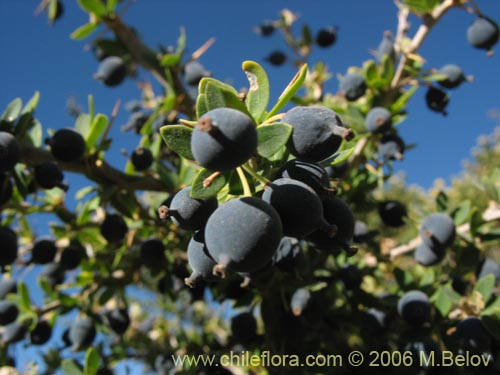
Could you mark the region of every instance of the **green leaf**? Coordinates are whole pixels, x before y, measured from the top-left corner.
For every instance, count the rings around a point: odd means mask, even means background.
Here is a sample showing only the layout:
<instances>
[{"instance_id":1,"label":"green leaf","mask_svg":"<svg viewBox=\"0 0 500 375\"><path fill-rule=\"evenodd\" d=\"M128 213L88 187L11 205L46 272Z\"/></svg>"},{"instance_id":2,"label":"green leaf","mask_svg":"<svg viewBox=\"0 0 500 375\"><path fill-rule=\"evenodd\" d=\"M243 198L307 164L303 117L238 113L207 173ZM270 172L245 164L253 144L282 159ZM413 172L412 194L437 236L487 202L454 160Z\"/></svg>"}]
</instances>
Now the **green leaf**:
<instances>
[{"instance_id":1,"label":"green leaf","mask_svg":"<svg viewBox=\"0 0 500 375\"><path fill-rule=\"evenodd\" d=\"M261 65L253 61L243 61L242 68L246 75L250 85L245 101L246 107L257 123L260 123L265 113L269 102L270 90L268 77Z\"/></svg>"},{"instance_id":2,"label":"green leaf","mask_svg":"<svg viewBox=\"0 0 500 375\"><path fill-rule=\"evenodd\" d=\"M70 34L70 38L74 40L81 40L86 38L89 36L97 29L98 25L97 23L88 23L81 26L76 29Z\"/></svg>"},{"instance_id":3,"label":"green leaf","mask_svg":"<svg viewBox=\"0 0 500 375\"><path fill-rule=\"evenodd\" d=\"M311 30L309 26L305 24L302 27L302 31L301 46L310 46L313 42L313 38Z\"/></svg>"},{"instance_id":4,"label":"green leaf","mask_svg":"<svg viewBox=\"0 0 500 375\"><path fill-rule=\"evenodd\" d=\"M21 112L21 115L32 113L36 108L39 102L40 96L40 95L39 91L35 91L35 92L31 99L26 103Z\"/></svg>"},{"instance_id":5,"label":"green leaf","mask_svg":"<svg viewBox=\"0 0 500 375\"><path fill-rule=\"evenodd\" d=\"M381 67L380 78L383 83L383 86L386 86L390 84L394 76L395 72L394 62L392 58L388 55L387 54L382 57L381 63Z\"/></svg>"},{"instance_id":6,"label":"green leaf","mask_svg":"<svg viewBox=\"0 0 500 375\"><path fill-rule=\"evenodd\" d=\"M93 149L99 139L106 129L108 124L108 120L106 116L102 114L98 114L95 118L86 137L86 145L89 150Z\"/></svg>"},{"instance_id":7,"label":"green leaf","mask_svg":"<svg viewBox=\"0 0 500 375\"><path fill-rule=\"evenodd\" d=\"M492 274L488 274L480 278L474 287L473 291L478 291L483 297L485 303L489 300L493 292L494 287L495 289L495 284L496 280L494 275Z\"/></svg>"},{"instance_id":8,"label":"green leaf","mask_svg":"<svg viewBox=\"0 0 500 375\"><path fill-rule=\"evenodd\" d=\"M230 179L231 171L225 172L221 172L219 175L215 176L214 172L203 168L198 173L194 179L190 196L195 199L204 199L209 198L214 196L227 184ZM212 181L206 181L210 177Z\"/></svg>"},{"instance_id":9,"label":"green leaf","mask_svg":"<svg viewBox=\"0 0 500 375\"><path fill-rule=\"evenodd\" d=\"M10 122L14 122L19 115L21 111L22 105L22 101L19 97L10 102L9 105L8 105L0 118L0 121Z\"/></svg>"},{"instance_id":10,"label":"green leaf","mask_svg":"<svg viewBox=\"0 0 500 375\"><path fill-rule=\"evenodd\" d=\"M437 196L436 199L436 203L439 211L444 212L446 212L448 209L448 198L446 194L442 191L440 191Z\"/></svg>"},{"instance_id":11,"label":"green leaf","mask_svg":"<svg viewBox=\"0 0 500 375\"><path fill-rule=\"evenodd\" d=\"M163 139L169 148L178 154L183 157L191 160L195 160L191 150L191 144L190 146L191 139L192 129L183 125L167 125L160 128L160 133Z\"/></svg>"},{"instance_id":12,"label":"green leaf","mask_svg":"<svg viewBox=\"0 0 500 375\"><path fill-rule=\"evenodd\" d=\"M392 114L393 113L397 113L403 110L407 104L410 99L417 90L419 86L413 86L410 88L401 95L392 105L390 109Z\"/></svg>"},{"instance_id":13,"label":"green leaf","mask_svg":"<svg viewBox=\"0 0 500 375\"><path fill-rule=\"evenodd\" d=\"M471 200L467 200L462 202L458 208L454 211L453 216L455 225L460 225L464 223L469 219L471 212Z\"/></svg>"},{"instance_id":14,"label":"green leaf","mask_svg":"<svg viewBox=\"0 0 500 375\"><path fill-rule=\"evenodd\" d=\"M301 87L303 84L307 74L307 64L304 64L291 81L287 86L278 99L277 103L275 105L271 110L264 118L267 119L275 115L288 103Z\"/></svg>"},{"instance_id":15,"label":"green leaf","mask_svg":"<svg viewBox=\"0 0 500 375\"><path fill-rule=\"evenodd\" d=\"M337 152L330 157L321 162L322 166L327 166L331 165L331 166L339 164L345 161L351 156L354 151L355 147L351 147L338 152Z\"/></svg>"},{"instance_id":16,"label":"green leaf","mask_svg":"<svg viewBox=\"0 0 500 375\"><path fill-rule=\"evenodd\" d=\"M86 351L84 369L84 374L87 375L94 375L96 374L99 367L99 356L95 349L91 347Z\"/></svg>"},{"instance_id":17,"label":"green leaf","mask_svg":"<svg viewBox=\"0 0 500 375\"><path fill-rule=\"evenodd\" d=\"M83 10L89 13L93 13L97 16L99 17L103 17L107 15L108 11L105 5L99 0L78 0L78 3Z\"/></svg>"},{"instance_id":18,"label":"green leaf","mask_svg":"<svg viewBox=\"0 0 500 375\"><path fill-rule=\"evenodd\" d=\"M264 125L257 127L258 141L258 145L257 150L258 154L266 158L267 158L273 155L282 147L286 144L293 130L293 127L287 124L283 123L275 123L268 125Z\"/></svg>"},{"instance_id":19,"label":"green leaf","mask_svg":"<svg viewBox=\"0 0 500 375\"><path fill-rule=\"evenodd\" d=\"M161 65L164 67L169 68L178 65L181 59L181 58L179 55L175 54L166 54L161 57Z\"/></svg>"},{"instance_id":20,"label":"green leaf","mask_svg":"<svg viewBox=\"0 0 500 375\"><path fill-rule=\"evenodd\" d=\"M196 110L197 118L199 118L205 113L209 111L207 101L206 95L199 90L199 92L196 103Z\"/></svg>"},{"instance_id":21,"label":"green leaf","mask_svg":"<svg viewBox=\"0 0 500 375\"><path fill-rule=\"evenodd\" d=\"M32 309L32 305L29 290L25 283L23 282L19 282L18 285L18 293L20 300L20 306L22 310L27 311L31 311Z\"/></svg>"},{"instance_id":22,"label":"green leaf","mask_svg":"<svg viewBox=\"0 0 500 375\"><path fill-rule=\"evenodd\" d=\"M75 199L77 200L81 200L91 193L95 191L97 189L93 186L87 186L78 190L75 194Z\"/></svg>"},{"instance_id":23,"label":"green leaf","mask_svg":"<svg viewBox=\"0 0 500 375\"><path fill-rule=\"evenodd\" d=\"M118 0L108 0L106 6L108 13L114 13L118 2Z\"/></svg>"},{"instance_id":24,"label":"green leaf","mask_svg":"<svg viewBox=\"0 0 500 375\"><path fill-rule=\"evenodd\" d=\"M455 304L459 302L461 296L456 292L455 292L449 283L442 286L437 289L434 294L430 297L430 301L433 302L434 306L436 307L443 317L447 317L449 313Z\"/></svg>"},{"instance_id":25,"label":"green leaf","mask_svg":"<svg viewBox=\"0 0 500 375\"><path fill-rule=\"evenodd\" d=\"M473 238L474 237L475 237L479 230L479 228L484 222L482 215L476 208L474 208L471 215L469 220L470 228L470 232Z\"/></svg>"},{"instance_id":26,"label":"green leaf","mask_svg":"<svg viewBox=\"0 0 500 375\"><path fill-rule=\"evenodd\" d=\"M365 62L363 66L364 73L368 87L372 87L375 88L380 86L380 82L379 78L378 69L376 63L372 60L368 60L370 61Z\"/></svg>"},{"instance_id":27,"label":"green leaf","mask_svg":"<svg viewBox=\"0 0 500 375\"><path fill-rule=\"evenodd\" d=\"M183 54L186 46L186 33L184 27L181 27L180 29L180 33L179 37L177 41L177 45L176 54L180 56Z\"/></svg>"},{"instance_id":28,"label":"green leaf","mask_svg":"<svg viewBox=\"0 0 500 375\"><path fill-rule=\"evenodd\" d=\"M50 2L48 6L48 14L49 22L51 23L55 20L57 13L57 9L59 5L58 6L57 0L50 0Z\"/></svg>"},{"instance_id":29,"label":"green leaf","mask_svg":"<svg viewBox=\"0 0 500 375\"><path fill-rule=\"evenodd\" d=\"M238 93L233 87L210 77L205 77L200 80L199 89L200 94L198 97L197 102L197 117L200 118L205 113L216 108L232 108L240 111L248 115L250 115L246 107L239 98ZM200 103L200 107L198 104L201 100L204 103Z\"/></svg>"},{"instance_id":30,"label":"green leaf","mask_svg":"<svg viewBox=\"0 0 500 375\"><path fill-rule=\"evenodd\" d=\"M85 113L81 113L77 118L74 126L75 130L79 132L82 136L86 138L91 126L90 116L89 115Z\"/></svg>"},{"instance_id":31,"label":"green leaf","mask_svg":"<svg viewBox=\"0 0 500 375\"><path fill-rule=\"evenodd\" d=\"M447 79L447 75L443 74L430 74L432 75L425 76L423 77L424 81L430 82L435 81L442 81L446 79Z\"/></svg>"},{"instance_id":32,"label":"green leaf","mask_svg":"<svg viewBox=\"0 0 500 375\"><path fill-rule=\"evenodd\" d=\"M66 359L61 362L61 367L65 374L68 375L84 375L84 374L81 369L74 360L70 359Z\"/></svg>"}]
</instances>

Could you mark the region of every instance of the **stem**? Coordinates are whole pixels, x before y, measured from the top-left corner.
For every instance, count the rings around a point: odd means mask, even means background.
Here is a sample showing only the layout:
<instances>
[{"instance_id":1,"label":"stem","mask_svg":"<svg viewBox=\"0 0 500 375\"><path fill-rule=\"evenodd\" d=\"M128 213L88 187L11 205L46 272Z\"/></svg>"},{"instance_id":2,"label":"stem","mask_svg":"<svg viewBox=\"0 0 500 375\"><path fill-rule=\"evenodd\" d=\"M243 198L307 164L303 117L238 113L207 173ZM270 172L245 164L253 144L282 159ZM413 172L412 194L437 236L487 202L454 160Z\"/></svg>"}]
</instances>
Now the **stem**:
<instances>
[{"instance_id":1,"label":"stem","mask_svg":"<svg viewBox=\"0 0 500 375\"><path fill-rule=\"evenodd\" d=\"M237 169L236 169L243 187L244 195L249 197L253 195L252 194L249 184L245 175L241 167L237 167Z\"/></svg>"},{"instance_id":2,"label":"stem","mask_svg":"<svg viewBox=\"0 0 500 375\"><path fill-rule=\"evenodd\" d=\"M269 185L270 182L271 181L266 178L260 175L253 170L249 165L245 163L241 167L249 174L258 181L262 183L262 184L266 186Z\"/></svg>"},{"instance_id":3,"label":"stem","mask_svg":"<svg viewBox=\"0 0 500 375\"><path fill-rule=\"evenodd\" d=\"M125 46L130 53L134 61L151 72L156 79L165 87L166 92L175 91L179 100L177 109L181 112L185 113L189 118L195 118L194 104L193 100L186 90L178 76L177 71L172 71L172 80L173 87L169 84L163 67L159 64L156 52L145 45L133 31L130 27L123 23L122 19L118 15L114 17L105 17L101 19L106 25Z\"/></svg>"},{"instance_id":4,"label":"stem","mask_svg":"<svg viewBox=\"0 0 500 375\"><path fill-rule=\"evenodd\" d=\"M128 175L113 167L103 160L94 158L96 156L89 155L81 160L67 163L63 162L57 163L62 170L82 174L91 180L103 185L109 185L124 189L131 191L138 190L159 191L172 193L161 180L149 175L140 176L132 175ZM54 162L55 160L49 151L30 146L22 147L21 156L21 161L29 165L35 165L41 163L50 161Z\"/></svg>"},{"instance_id":5,"label":"stem","mask_svg":"<svg viewBox=\"0 0 500 375\"><path fill-rule=\"evenodd\" d=\"M408 55L416 53L421 46L431 30L434 26L444 15L450 9L458 4L457 0L444 0L440 5L436 7L428 17L423 18L423 22L415 34L407 48L405 50L401 50L402 56L400 60L391 84L391 88L395 88L398 87L404 71L404 67L407 61ZM406 16L400 12L400 17L404 17L399 19L398 28L400 22L406 22Z\"/></svg>"}]
</instances>

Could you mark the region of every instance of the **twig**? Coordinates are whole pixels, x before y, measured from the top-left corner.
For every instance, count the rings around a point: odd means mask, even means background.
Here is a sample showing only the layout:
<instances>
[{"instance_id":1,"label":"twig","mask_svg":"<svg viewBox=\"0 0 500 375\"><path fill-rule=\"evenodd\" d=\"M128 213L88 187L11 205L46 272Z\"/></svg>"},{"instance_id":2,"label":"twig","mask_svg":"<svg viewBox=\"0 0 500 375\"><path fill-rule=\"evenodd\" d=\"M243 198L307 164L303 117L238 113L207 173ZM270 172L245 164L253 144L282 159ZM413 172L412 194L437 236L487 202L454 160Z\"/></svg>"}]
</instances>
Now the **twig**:
<instances>
[{"instance_id":1,"label":"twig","mask_svg":"<svg viewBox=\"0 0 500 375\"><path fill-rule=\"evenodd\" d=\"M132 29L125 24L119 16L112 17L101 18L106 25L125 46L130 53L135 62L136 62L151 72L156 79L164 86L167 92L173 91L167 78L163 67L159 64L156 53L142 42ZM178 111L185 113L188 117L195 118L194 104L193 100L186 90L178 76L179 75L172 71L172 81L173 89L179 99L179 104Z\"/></svg>"},{"instance_id":2,"label":"twig","mask_svg":"<svg viewBox=\"0 0 500 375\"><path fill-rule=\"evenodd\" d=\"M401 245L390 250L390 259L392 260L401 255L411 252L417 248L422 242L421 238L417 237L412 240L408 243L404 245ZM500 207L497 205L488 208L483 214L482 218L485 222L489 222L493 221L500 220ZM459 226L456 230L458 234L462 234L468 232L470 229L470 223L466 223Z\"/></svg>"},{"instance_id":3,"label":"twig","mask_svg":"<svg viewBox=\"0 0 500 375\"><path fill-rule=\"evenodd\" d=\"M137 176L135 175L128 175L113 167L103 160L95 159L95 156L89 156L79 161L67 163L61 162L57 164L64 170L77 173L84 174L87 178L100 184L114 186L131 191L138 190L142 190L168 192L167 186L160 180L150 175ZM49 151L30 146L22 148L21 161L27 164L32 165L55 160Z\"/></svg>"},{"instance_id":4,"label":"twig","mask_svg":"<svg viewBox=\"0 0 500 375\"><path fill-rule=\"evenodd\" d=\"M457 5L457 0L444 0L441 4L434 9L433 12L426 17L423 17L423 22L418 29L407 48L402 51L402 56L397 67L396 72L391 83L391 87L394 88L398 87L403 74L405 65L407 61L407 55L416 53L426 38L433 27L444 15L448 10ZM400 21L406 22L406 20L400 19ZM401 25L398 25L398 30L399 28Z\"/></svg>"}]
</instances>

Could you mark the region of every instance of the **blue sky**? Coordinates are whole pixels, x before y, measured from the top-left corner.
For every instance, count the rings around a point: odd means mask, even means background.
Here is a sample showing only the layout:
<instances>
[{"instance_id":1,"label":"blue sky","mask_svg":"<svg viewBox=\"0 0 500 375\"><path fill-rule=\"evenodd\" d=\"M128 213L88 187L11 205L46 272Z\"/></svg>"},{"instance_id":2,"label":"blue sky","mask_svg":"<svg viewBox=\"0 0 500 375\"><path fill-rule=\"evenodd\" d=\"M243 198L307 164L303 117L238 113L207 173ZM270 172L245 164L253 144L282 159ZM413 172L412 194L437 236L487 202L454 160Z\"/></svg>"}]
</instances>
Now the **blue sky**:
<instances>
[{"instance_id":1,"label":"blue sky","mask_svg":"<svg viewBox=\"0 0 500 375\"><path fill-rule=\"evenodd\" d=\"M194 51L210 37L216 37L216 42L200 60L219 79L231 83L237 88L248 86L240 67L243 60L254 60L262 63L269 73L273 99L277 97L295 71L292 65L278 68L269 65L262 59L273 49L287 49L285 44L278 34L263 39L251 31L263 19L275 19L284 7L301 14L297 29L304 23L311 25L314 32L323 26L335 25L339 27L338 41L333 48L314 51L310 61L324 60L333 74L344 73L349 66L358 66L371 57L369 50L377 47L385 30L396 30L396 11L392 1L357 0L349 2L313 1L306 3L302 1L255 1L244 6L239 2L223 0L216 1L138 0L125 15L125 20L136 28L150 46L175 45L181 25L186 28L189 53ZM74 120L66 113L65 105L68 95L75 95L79 103L85 107L88 94L94 95L97 111L109 114L116 100L121 98L123 103L140 95L134 81L130 78L120 87L109 89L91 78L98 66L91 52L84 50L86 42L69 40L69 35L75 28L87 21L85 14L73 1L65 0L65 16L51 28L44 14L36 17L32 14L39 0L0 0L0 44L2 48L0 106L4 107L16 95L27 101L35 90L40 90L42 96L37 115L46 129L72 126ZM405 171L409 182L429 187L437 176L449 179L460 172L462 160L470 157L470 151L479 135L491 133L496 123L486 115L489 110L500 107L496 93L500 84L500 73L498 57L487 57L483 51L474 49L467 44L465 33L474 16L454 8L431 33L420 53L427 59L426 68L439 67L448 63L457 63L468 74L474 75L475 81L450 92L449 116L445 117L429 111L424 104L424 88L416 94L409 107L410 114L399 130L407 143L416 143L418 147L407 154L404 162L396 164L397 169ZM139 139L136 135L119 133L119 126L115 126L113 133L115 144L108 156L114 165L121 167L127 162L120 152L121 148L133 149ZM500 15L500 2L478 0L483 12L493 17ZM327 83L327 90L335 93L338 89L338 80L334 78ZM122 107L116 125L125 124L128 114ZM151 78L142 71L138 77L145 79ZM417 20L413 21L412 32L417 27Z\"/></svg>"},{"instance_id":2,"label":"blue sky","mask_svg":"<svg viewBox=\"0 0 500 375\"><path fill-rule=\"evenodd\" d=\"M339 26L338 41L333 48L313 51L310 63L324 60L333 74L344 73L350 65L361 66L364 61L372 57L369 51L377 47L385 30L396 30L396 10L392 1L355 0L351 1L313 0L307 2L295 0L260 0L249 2L222 0L213 1L137 0L124 17L126 22L135 27L149 45L175 45L181 25L186 28L188 52L193 52L210 37L216 37L215 43L200 60L216 78L234 85L237 89L247 86L246 78L241 69L242 60L254 60L263 64L269 75L273 100L277 98L296 70L291 66L276 68L266 63L263 58L275 48L287 51L285 43L277 34L269 38L260 38L251 29L265 19L275 19L284 7L301 14L296 30L304 23L310 24L314 33L322 26ZM85 13L79 9L75 1L63 0L65 11L63 18L50 27L45 14L35 17L33 13L40 0L0 0L0 44L2 55L0 62L0 111L16 96L27 101L37 89L41 92L41 100L36 113L45 129L71 127L74 121L66 112L66 99L73 94L85 110L89 93L94 96L97 111L109 115L116 100L121 99L123 103L140 96L135 80L129 79L118 88L106 88L92 78L98 65L92 53L85 50L86 41L71 41L68 34L87 21ZM487 117L488 110L500 107L497 90L500 86L499 49L497 45L497 56L487 57L484 51L473 49L466 41L466 29L475 17L461 10L452 10L432 32L421 51L427 62L426 67L431 68L453 63L460 65L466 73L474 75L474 82L450 92L449 116L444 117L427 109L424 100L425 90L421 89L410 102L408 119L400 125L400 133L407 143L417 143L417 148L408 152L404 161L396 164L396 169L406 172L408 182L429 187L438 176L448 180L460 172L462 160L470 158L470 151L479 135L492 133L495 122ZM128 114L122 106L114 128L111 133L115 143L107 155L113 166L123 167L127 160L119 153L122 148L131 150L139 143L139 137L132 133L121 133L119 129L127 120ZM476 0L484 13L500 21L500 1ZM77 175L65 174L71 186L70 194L74 194L84 180ZM334 78L326 84L327 91L335 93L338 89L338 80ZM152 81L149 75L141 71L138 77ZM45 228L44 218L35 219L40 221L39 228ZM417 23L415 19L411 31L415 31Z\"/></svg>"}]
</instances>

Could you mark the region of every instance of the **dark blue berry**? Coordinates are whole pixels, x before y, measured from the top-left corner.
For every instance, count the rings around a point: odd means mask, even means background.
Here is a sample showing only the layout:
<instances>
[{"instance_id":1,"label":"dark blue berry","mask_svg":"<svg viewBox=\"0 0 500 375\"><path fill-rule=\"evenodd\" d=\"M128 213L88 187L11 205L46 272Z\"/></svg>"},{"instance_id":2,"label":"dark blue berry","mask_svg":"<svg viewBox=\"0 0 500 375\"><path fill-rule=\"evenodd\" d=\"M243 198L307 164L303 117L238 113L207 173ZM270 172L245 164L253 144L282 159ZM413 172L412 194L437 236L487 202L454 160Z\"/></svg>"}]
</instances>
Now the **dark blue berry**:
<instances>
[{"instance_id":1,"label":"dark blue berry","mask_svg":"<svg viewBox=\"0 0 500 375\"><path fill-rule=\"evenodd\" d=\"M330 179L327 170L317 163L311 163L293 159L283 165L278 173L279 177L287 178L300 181L311 188L321 197L327 196L331 194L334 194L335 190L330 188Z\"/></svg>"},{"instance_id":2,"label":"dark blue berry","mask_svg":"<svg viewBox=\"0 0 500 375\"><path fill-rule=\"evenodd\" d=\"M52 333L52 326L45 320L40 320L32 331L30 331L30 340L31 344L36 345L42 345L48 342L51 337Z\"/></svg>"},{"instance_id":3,"label":"dark blue berry","mask_svg":"<svg viewBox=\"0 0 500 375\"><path fill-rule=\"evenodd\" d=\"M276 66L280 66L284 64L286 62L287 58L286 53L285 55L282 51L276 50L272 52L265 59L272 65Z\"/></svg>"},{"instance_id":4,"label":"dark blue berry","mask_svg":"<svg viewBox=\"0 0 500 375\"><path fill-rule=\"evenodd\" d=\"M306 309L309 304L311 298L311 294L310 291L304 288L298 288L293 294L291 298L290 306L294 315L297 316L301 315L304 310Z\"/></svg>"},{"instance_id":5,"label":"dark blue berry","mask_svg":"<svg viewBox=\"0 0 500 375\"><path fill-rule=\"evenodd\" d=\"M471 316L462 320L457 324L454 336L455 339L460 348L464 350L476 353L481 353L491 350L492 338L485 328L479 318Z\"/></svg>"},{"instance_id":6,"label":"dark blue berry","mask_svg":"<svg viewBox=\"0 0 500 375\"><path fill-rule=\"evenodd\" d=\"M82 158L85 152L86 146L83 136L78 132L72 129L60 129L55 132L53 136L45 140L45 143L49 145L52 154L56 160L63 162L71 162L76 161Z\"/></svg>"},{"instance_id":7,"label":"dark blue berry","mask_svg":"<svg viewBox=\"0 0 500 375\"><path fill-rule=\"evenodd\" d=\"M123 217L117 214L107 214L103 222L100 227L100 231L101 235L105 238L108 243L118 243L122 241L128 231L128 227Z\"/></svg>"},{"instance_id":8,"label":"dark blue berry","mask_svg":"<svg viewBox=\"0 0 500 375\"><path fill-rule=\"evenodd\" d=\"M499 27L497 23L491 19L487 17L483 16L478 16L474 21L467 30L467 39L470 44L476 48L491 51L492 47L498 42L499 38Z\"/></svg>"},{"instance_id":9,"label":"dark blue berry","mask_svg":"<svg viewBox=\"0 0 500 375\"><path fill-rule=\"evenodd\" d=\"M0 266L4 266L9 265L13 263L17 257L18 251L17 234L9 228L4 226L0 226L0 242L2 246L0 250Z\"/></svg>"},{"instance_id":10,"label":"dark blue berry","mask_svg":"<svg viewBox=\"0 0 500 375\"><path fill-rule=\"evenodd\" d=\"M165 255L165 247L163 243L160 239L149 239L141 244L140 251L140 255L141 263L146 267L152 269L158 269L165 265L166 258Z\"/></svg>"},{"instance_id":11,"label":"dark blue berry","mask_svg":"<svg viewBox=\"0 0 500 375\"><path fill-rule=\"evenodd\" d=\"M193 288L200 279L211 280L214 278L213 273L213 268L215 267L216 263L210 255L206 247L205 243L203 230L195 232L188 245L187 254L188 262L192 270L191 275L185 279L186 286L187 285Z\"/></svg>"},{"instance_id":12,"label":"dark blue berry","mask_svg":"<svg viewBox=\"0 0 500 375\"><path fill-rule=\"evenodd\" d=\"M377 151L379 160L382 162L386 160L401 160L404 158L404 154L406 146L402 138L395 134L388 134L383 137L379 143Z\"/></svg>"},{"instance_id":13,"label":"dark blue berry","mask_svg":"<svg viewBox=\"0 0 500 375\"><path fill-rule=\"evenodd\" d=\"M316 33L315 41L318 46L322 48L326 48L331 46L335 43L337 36L337 29L334 27L327 27L319 30L317 34Z\"/></svg>"},{"instance_id":14,"label":"dark blue berry","mask_svg":"<svg viewBox=\"0 0 500 375\"><path fill-rule=\"evenodd\" d=\"M231 319L231 328L232 336L236 341L244 344L249 343L255 340L257 336L257 323L255 318L252 313L248 312L238 314Z\"/></svg>"},{"instance_id":15,"label":"dark blue berry","mask_svg":"<svg viewBox=\"0 0 500 375\"><path fill-rule=\"evenodd\" d=\"M446 92L433 86L429 86L428 90L425 97L428 108L435 112L440 113L444 115L448 115L447 114L446 108L449 102L449 98Z\"/></svg>"},{"instance_id":16,"label":"dark blue berry","mask_svg":"<svg viewBox=\"0 0 500 375\"><path fill-rule=\"evenodd\" d=\"M38 264L44 264L52 262L54 260L57 250L56 246L55 241L48 239L41 239L35 243L31 251L31 262Z\"/></svg>"},{"instance_id":17,"label":"dark blue berry","mask_svg":"<svg viewBox=\"0 0 500 375\"><path fill-rule=\"evenodd\" d=\"M186 63L184 67L184 78L187 84L192 86L196 86L202 78L211 76L210 72L206 70L202 64L195 60L191 60Z\"/></svg>"},{"instance_id":18,"label":"dark blue berry","mask_svg":"<svg viewBox=\"0 0 500 375\"><path fill-rule=\"evenodd\" d=\"M7 300L3 300L1 301L0 302L0 325L6 325L11 323L15 321L17 318L19 311L17 306L13 301Z\"/></svg>"},{"instance_id":19,"label":"dark blue berry","mask_svg":"<svg viewBox=\"0 0 500 375\"><path fill-rule=\"evenodd\" d=\"M439 69L437 73L446 76L446 78L442 80L438 81L438 84L443 87L448 89L452 89L458 87L462 83L467 80L461 68L456 65L452 64L448 64Z\"/></svg>"},{"instance_id":20,"label":"dark blue berry","mask_svg":"<svg viewBox=\"0 0 500 375\"><path fill-rule=\"evenodd\" d=\"M174 223L184 230L197 230L204 227L208 219L218 206L218 202L216 196L205 199L196 199L189 197L192 189L189 185L176 193L168 206L164 204L158 210L160 218L163 219L170 217Z\"/></svg>"},{"instance_id":21,"label":"dark blue berry","mask_svg":"<svg viewBox=\"0 0 500 375\"><path fill-rule=\"evenodd\" d=\"M0 131L0 173L6 172L12 170L19 160L20 156L20 150L19 145L15 137L11 134L7 132Z\"/></svg>"},{"instance_id":22,"label":"dark blue berry","mask_svg":"<svg viewBox=\"0 0 500 375\"><path fill-rule=\"evenodd\" d=\"M69 340L71 341L72 347L74 351L78 351L83 349L91 345L95 338L97 333L95 326L93 322L90 318L83 318L79 317L71 325L69 331Z\"/></svg>"},{"instance_id":23,"label":"dark blue berry","mask_svg":"<svg viewBox=\"0 0 500 375\"><path fill-rule=\"evenodd\" d=\"M335 153L339 148L343 139L349 140L353 138L354 134L351 129L346 128L340 117L332 110L328 108L320 106L297 106L288 111L285 115L282 121L293 127L293 132L287 145L289 151L301 161L310 162L318 162L327 158Z\"/></svg>"},{"instance_id":24,"label":"dark blue berry","mask_svg":"<svg viewBox=\"0 0 500 375\"><path fill-rule=\"evenodd\" d=\"M267 186L262 195L262 199L271 205L278 213L281 219L284 235L294 237L303 237L315 230L321 229L333 235L336 233L336 227L327 223L323 216L323 208L321 200L314 190L307 185L300 181L287 178L281 178L274 181Z\"/></svg>"},{"instance_id":25,"label":"dark blue berry","mask_svg":"<svg viewBox=\"0 0 500 375\"><path fill-rule=\"evenodd\" d=\"M365 120L365 125L368 130L372 133L385 133L392 129L392 116L390 111L383 107L373 107L368 113Z\"/></svg>"},{"instance_id":26,"label":"dark blue berry","mask_svg":"<svg viewBox=\"0 0 500 375\"><path fill-rule=\"evenodd\" d=\"M191 148L194 158L204 167L213 171L224 171L233 169L244 163L256 152L257 144L257 132L253 120L248 116L242 112L229 108L218 108L205 113L198 121L191 138Z\"/></svg>"},{"instance_id":27,"label":"dark blue berry","mask_svg":"<svg viewBox=\"0 0 500 375\"><path fill-rule=\"evenodd\" d=\"M420 230L420 235L424 243L429 247L434 250L446 247L451 245L455 239L456 231L455 225L452 218L448 215L444 213L433 213L423 220Z\"/></svg>"},{"instance_id":28,"label":"dark blue berry","mask_svg":"<svg viewBox=\"0 0 500 375\"><path fill-rule=\"evenodd\" d=\"M407 292L399 299L397 308L400 316L408 323L415 326L419 326L429 321L431 316L431 307L430 302L428 296L424 293L420 291L416 290L411 291Z\"/></svg>"},{"instance_id":29,"label":"dark blue berry","mask_svg":"<svg viewBox=\"0 0 500 375\"><path fill-rule=\"evenodd\" d=\"M367 88L366 82L363 76L357 73L349 73L341 80L340 85L340 90L348 101L354 101L358 99L364 95Z\"/></svg>"},{"instance_id":30,"label":"dark blue berry","mask_svg":"<svg viewBox=\"0 0 500 375\"><path fill-rule=\"evenodd\" d=\"M147 170L152 165L153 161L153 156L150 150L146 148L142 147L137 147L133 152L130 158L130 160L134 167L135 171L140 171Z\"/></svg>"},{"instance_id":31,"label":"dark blue berry","mask_svg":"<svg viewBox=\"0 0 500 375\"><path fill-rule=\"evenodd\" d=\"M405 204L399 201L395 200L388 200L378 203L378 213L382 221L386 226L393 227L399 227L405 225L405 219L408 214L407 209Z\"/></svg>"},{"instance_id":32,"label":"dark blue berry","mask_svg":"<svg viewBox=\"0 0 500 375\"><path fill-rule=\"evenodd\" d=\"M215 273L224 276L227 269L236 272L252 272L264 267L272 258L279 244L283 234L281 221L279 215L273 207L258 197L244 197L231 200L217 208L210 217L205 228L205 242L208 250L213 259L218 263L214 269Z\"/></svg>"},{"instance_id":33,"label":"dark blue berry","mask_svg":"<svg viewBox=\"0 0 500 375\"><path fill-rule=\"evenodd\" d=\"M115 56L110 56L105 58L100 62L97 73L93 76L98 80L108 87L113 87L118 85L122 83L126 77L127 73L127 68L122 58Z\"/></svg>"},{"instance_id":34,"label":"dark blue berry","mask_svg":"<svg viewBox=\"0 0 500 375\"><path fill-rule=\"evenodd\" d=\"M44 189L52 189L57 187L65 191L69 189L68 185L63 183L64 175L60 168L56 164L52 162L47 162L40 164L36 165L34 169L34 177L37 185Z\"/></svg>"},{"instance_id":35,"label":"dark blue berry","mask_svg":"<svg viewBox=\"0 0 500 375\"><path fill-rule=\"evenodd\" d=\"M355 220L351 210L344 201L337 197L330 197L323 200L323 210L325 219L329 224L337 227L337 232L333 237L323 230L316 231L307 236L307 240L311 242L317 249L322 250L336 252L342 249L346 250L349 255L352 255L358 250L354 247L350 246L354 233Z\"/></svg>"}]
</instances>

